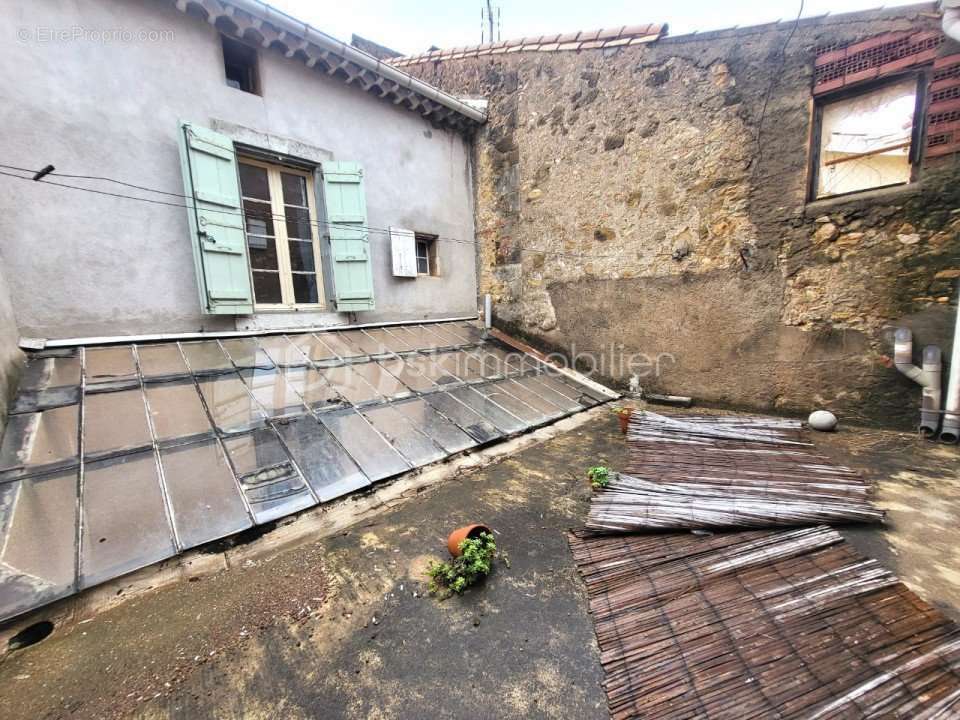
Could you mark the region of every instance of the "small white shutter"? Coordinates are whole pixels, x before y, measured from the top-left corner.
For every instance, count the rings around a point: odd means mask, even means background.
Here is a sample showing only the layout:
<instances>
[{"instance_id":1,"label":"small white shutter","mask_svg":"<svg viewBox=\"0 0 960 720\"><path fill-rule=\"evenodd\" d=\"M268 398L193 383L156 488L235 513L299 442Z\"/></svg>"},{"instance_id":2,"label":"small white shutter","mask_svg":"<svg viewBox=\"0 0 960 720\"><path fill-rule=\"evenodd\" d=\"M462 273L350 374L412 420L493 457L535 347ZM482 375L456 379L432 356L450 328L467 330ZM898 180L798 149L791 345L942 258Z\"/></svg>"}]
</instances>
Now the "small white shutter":
<instances>
[{"instance_id":1,"label":"small white shutter","mask_svg":"<svg viewBox=\"0 0 960 720\"><path fill-rule=\"evenodd\" d=\"M393 268L393 275L400 277L417 277L415 233L411 230L389 227L390 232Z\"/></svg>"}]
</instances>

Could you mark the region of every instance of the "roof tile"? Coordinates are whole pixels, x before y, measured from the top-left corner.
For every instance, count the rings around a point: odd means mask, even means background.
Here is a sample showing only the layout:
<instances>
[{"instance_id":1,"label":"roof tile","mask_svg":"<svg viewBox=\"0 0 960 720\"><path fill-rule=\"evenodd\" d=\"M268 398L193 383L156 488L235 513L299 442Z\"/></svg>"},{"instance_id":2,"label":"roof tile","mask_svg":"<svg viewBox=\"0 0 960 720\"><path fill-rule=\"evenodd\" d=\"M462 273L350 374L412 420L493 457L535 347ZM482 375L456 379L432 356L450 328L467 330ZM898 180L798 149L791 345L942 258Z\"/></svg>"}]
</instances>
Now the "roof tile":
<instances>
[{"instance_id":1,"label":"roof tile","mask_svg":"<svg viewBox=\"0 0 960 720\"><path fill-rule=\"evenodd\" d=\"M606 29L531 36L493 43L433 51L413 56L390 59L389 63L398 67L413 65L431 61L476 57L488 55L526 51L552 52L561 51L575 51L654 42L667 33L667 24L637 24Z\"/></svg>"}]
</instances>

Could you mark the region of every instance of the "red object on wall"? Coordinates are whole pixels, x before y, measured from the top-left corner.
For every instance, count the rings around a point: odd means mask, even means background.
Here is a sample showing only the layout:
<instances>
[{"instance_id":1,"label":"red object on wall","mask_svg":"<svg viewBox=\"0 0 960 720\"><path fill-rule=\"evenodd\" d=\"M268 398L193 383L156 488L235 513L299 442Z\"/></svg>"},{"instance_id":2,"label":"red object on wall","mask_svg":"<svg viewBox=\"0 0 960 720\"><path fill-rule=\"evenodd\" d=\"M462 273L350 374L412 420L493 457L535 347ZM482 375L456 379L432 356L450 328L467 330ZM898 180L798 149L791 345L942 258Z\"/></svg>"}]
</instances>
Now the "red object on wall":
<instances>
[{"instance_id":1,"label":"red object on wall","mask_svg":"<svg viewBox=\"0 0 960 720\"><path fill-rule=\"evenodd\" d=\"M843 47L832 46L823 48L816 54L813 94L819 96L866 81L886 77L912 67L932 66L933 72L928 94L925 158L931 158L960 152L960 53L937 58L937 54L945 39L944 34L938 30L931 31L886 33Z\"/></svg>"},{"instance_id":2,"label":"red object on wall","mask_svg":"<svg viewBox=\"0 0 960 720\"><path fill-rule=\"evenodd\" d=\"M936 59L933 65L934 72L929 91L929 102L927 120L926 148L925 155L929 158L960 152L960 53Z\"/></svg>"},{"instance_id":3,"label":"red object on wall","mask_svg":"<svg viewBox=\"0 0 960 720\"><path fill-rule=\"evenodd\" d=\"M907 68L934 62L937 52L946 37L939 31L886 33L840 48L825 49L816 56L813 95L821 95L857 83L893 74Z\"/></svg>"}]
</instances>

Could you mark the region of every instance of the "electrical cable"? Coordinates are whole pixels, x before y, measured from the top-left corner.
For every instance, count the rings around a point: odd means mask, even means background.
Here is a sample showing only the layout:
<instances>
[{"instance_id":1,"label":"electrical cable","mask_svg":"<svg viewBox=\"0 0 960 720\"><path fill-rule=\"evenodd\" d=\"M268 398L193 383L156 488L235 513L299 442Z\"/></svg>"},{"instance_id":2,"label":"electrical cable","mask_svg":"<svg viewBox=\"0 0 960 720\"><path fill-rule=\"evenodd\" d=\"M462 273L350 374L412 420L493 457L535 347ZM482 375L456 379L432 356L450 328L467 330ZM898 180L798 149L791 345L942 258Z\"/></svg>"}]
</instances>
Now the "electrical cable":
<instances>
[{"instance_id":1,"label":"electrical cable","mask_svg":"<svg viewBox=\"0 0 960 720\"><path fill-rule=\"evenodd\" d=\"M129 195L48 180L44 179L38 183L47 185L81 191L103 196L189 210L197 208L192 204L185 204ZM581 253L544 250L527 250L519 247L518 251L524 254L537 254L570 257L580 260L597 259L623 259L623 254L591 255ZM324 226L335 228L359 230L390 236L389 229L354 224L307 220L308 225L319 227ZM465 244L480 245L477 241L436 235L437 240ZM216 214L246 218L251 214L241 211L215 210ZM31 177L0 171L0 175L30 182L35 182ZM177 196L189 201L189 196L137 186L145 191ZM272 219L285 221L287 216L271 213L259 213L253 217L271 217ZM0 167L31 173L36 171L0 163ZM127 185L131 184L106 178L109 181ZM210 222L212 226L233 227ZM57 172L49 175L66 176ZM98 176L81 176L92 179Z\"/></svg>"}]
</instances>

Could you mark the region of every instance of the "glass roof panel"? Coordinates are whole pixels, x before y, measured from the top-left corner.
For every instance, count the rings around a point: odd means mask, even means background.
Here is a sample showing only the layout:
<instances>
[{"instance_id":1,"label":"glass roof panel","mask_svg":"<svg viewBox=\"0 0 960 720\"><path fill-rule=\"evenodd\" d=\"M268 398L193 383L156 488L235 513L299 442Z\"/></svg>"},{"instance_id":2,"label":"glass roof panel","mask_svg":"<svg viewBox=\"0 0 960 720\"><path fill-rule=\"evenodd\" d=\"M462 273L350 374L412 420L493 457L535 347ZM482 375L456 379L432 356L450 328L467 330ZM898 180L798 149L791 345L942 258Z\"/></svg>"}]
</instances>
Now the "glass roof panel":
<instances>
[{"instance_id":1,"label":"glass roof panel","mask_svg":"<svg viewBox=\"0 0 960 720\"><path fill-rule=\"evenodd\" d=\"M223 432L236 432L249 429L263 423L265 415L248 391L246 385L236 372L223 375L206 377L198 379L198 386L217 429Z\"/></svg>"},{"instance_id":2,"label":"glass roof panel","mask_svg":"<svg viewBox=\"0 0 960 720\"><path fill-rule=\"evenodd\" d=\"M374 389L364 378L362 374L356 371L357 364L349 364L323 369L321 372L333 389L351 403L357 404L380 399L380 397Z\"/></svg>"},{"instance_id":3,"label":"glass roof panel","mask_svg":"<svg viewBox=\"0 0 960 720\"><path fill-rule=\"evenodd\" d=\"M84 452L87 457L151 446L152 440L147 421L147 415L141 388L130 390L93 394L87 394L84 399Z\"/></svg>"},{"instance_id":4,"label":"glass roof panel","mask_svg":"<svg viewBox=\"0 0 960 720\"><path fill-rule=\"evenodd\" d=\"M270 358L260 347L254 338L249 337L245 338L237 338L221 341L224 350L237 368L251 368L270 369L275 365Z\"/></svg>"},{"instance_id":5,"label":"glass roof panel","mask_svg":"<svg viewBox=\"0 0 960 720\"><path fill-rule=\"evenodd\" d=\"M473 386L473 389L528 425L538 424L547 420L548 416L520 400L516 396L509 392L509 387L501 381L492 383Z\"/></svg>"},{"instance_id":6,"label":"glass roof panel","mask_svg":"<svg viewBox=\"0 0 960 720\"><path fill-rule=\"evenodd\" d=\"M80 574L80 587L86 588L173 556L176 552L164 504L155 457L152 450L86 464L82 502L83 523Z\"/></svg>"},{"instance_id":7,"label":"glass roof panel","mask_svg":"<svg viewBox=\"0 0 960 720\"><path fill-rule=\"evenodd\" d=\"M191 370L195 374L219 373L233 370L233 366L230 360L223 351L219 343L214 340L181 343L181 347Z\"/></svg>"},{"instance_id":8,"label":"glass roof panel","mask_svg":"<svg viewBox=\"0 0 960 720\"><path fill-rule=\"evenodd\" d=\"M425 392L436 388L438 386L425 375L417 370L403 358L399 357L377 360L379 365L399 380L407 387L416 392Z\"/></svg>"},{"instance_id":9,"label":"glass roof panel","mask_svg":"<svg viewBox=\"0 0 960 720\"><path fill-rule=\"evenodd\" d=\"M278 424L278 431L292 456L304 473L315 494L324 502L350 492L370 485L370 481L327 428L311 415Z\"/></svg>"},{"instance_id":10,"label":"glass roof panel","mask_svg":"<svg viewBox=\"0 0 960 720\"><path fill-rule=\"evenodd\" d=\"M35 470L39 466L78 463L79 410L77 404L38 412L10 416L0 449L0 471L18 469Z\"/></svg>"},{"instance_id":11,"label":"glass roof panel","mask_svg":"<svg viewBox=\"0 0 960 720\"><path fill-rule=\"evenodd\" d=\"M486 419L504 433L512 433L521 431L528 425L508 412L489 398L480 394L470 387L451 389L450 394L468 406Z\"/></svg>"},{"instance_id":12,"label":"glass roof panel","mask_svg":"<svg viewBox=\"0 0 960 720\"><path fill-rule=\"evenodd\" d=\"M66 386L78 386L80 382L81 361L77 353L70 356L38 357L29 357L21 374L19 386L19 391L38 390Z\"/></svg>"},{"instance_id":13,"label":"glass roof panel","mask_svg":"<svg viewBox=\"0 0 960 720\"><path fill-rule=\"evenodd\" d=\"M255 398L264 409L270 417L280 417L305 413L307 410L301 398L285 380L283 373L276 370L246 369L238 372Z\"/></svg>"},{"instance_id":14,"label":"glass roof panel","mask_svg":"<svg viewBox=\"0 0 960 720\"><path fill-rule=\"evenodd\" d=\"M224 444L238 478L243 492L258 524L271 521L314 505L315 501L301 475L290 459L273 430L269 428L260 428L251 433L225 439Z\"/></svg>"},{"instance_id":15,"label":"glass roof panel","mask_svg":"<svg viewBox=\"0 0 960 720\"><path fill-rule=\"evenodd\" d=\"M393 404L394 409L401 414L450 454L456 453L476 445L476 441L468 435L453 422L442 415L422 398L414 398L409 400L400 401Z\"/></svg>"},{"instance_id":16,"label":"glass roof panel","mask_svg":"<svg viewBox=\"0 0 960 720\"><path fill-rule=\"evenodd\" d=\"M319 336L312 334L289 335L290 342L312 362L329 363L337 362L341 359L336 352L324 342Z\"/></svg>"},{"instance_id":17,"label":"glass roof panel","mask_svg":"<svg viewBox=\"0 0 960 720\"><path fill-rule=\"evenodd\" d=\"M73 593L76 574L77 490L77 469L55 474L0 484L0 581L0 621Z\"/></svg>"},{"instance_id":18,"label":"glass roof panel","mask_svg":"<svg viewBox=\"0 0 960 720\"><path fill-rule=\"evenodd\" d=\"M84 368L87 384L131 380L137 378L137 370L131 345L113 347L95 348L89 348L85 350Z\"/></svg>"},{"instance_id":19,"label":"glass roof panel","mask_svg":"<svg viewBox=\"0 0 960 720\"><path fill-rule=\"evenodd\" d=\"M370 328L364 330L368 335L389 351L396 353L409 351L416 349L410 343L399 336L390 332L388 328Z\"/></svg>"},{"instance_id":20,"label":"glass roof panel","mask_svg":"<svg viewBox=\"0 0 960 720\"><path fill-rule=\"evenodd\" d=\"M190 374L185 363L179 347L176 343L167 343L154 345L141 345L136 347L140 362L141 372L145 380L173 377Z\"/></svg>"},{"instance_id":21,"label":"glass roof panel","mask_svg":"<svg viewBox=\"0 0 960 720\"><path fill-rule=\"evenodd\" d=\"M483 444L499 438L504 434L483 417L462 402L454 398L447 392L426 394L423 399L441 414L455 423L478 443Z\"/></svg>"},{"instance_id":22,"label":"glass roof panel","mask_svg":"<svg viewBox=\"0 0 960 720\"><path fill-rule=\"evenodd\" d=\"M168 443L179 440L193 439L200 435L212 434L212 428L192 378L181 381L145 384L145 392L156 437L157 443Z\"/></svg>"},{"instance_id":23,"label":"glass roof panel","mask_svg":"<svg viewBox=\"0 0 960 720\"><path fill-rule=\"evenodd\" d=\"M252 520L248 514L232 470L217 440L209 440L165 449L160 452L164 479L171 505L174 524L183 548L189 548L233 534L252 526Z\"/></svg>"},{"instance_id":24,"label":"glass roof panel","mask_svg":"<svg viewBox=\"0 0 960 720\"><path fill-rule=\"evenodd\" d=\"M330 385L322 374L313 368L303 367L299 368L284 368L282 371L287 382L300 397L309 409L323 408L340 403L343 399L338 394Z\"/></svg>"},{"instance_id":25,"label":"glass roof panel","mask_svg":"<svg viewBox=\"0 0 960 720\"><path fill-rule=\"evenodd\" d=\"M365 419L353 410L324 413L319 416L320 421L328 428L372 482L406 471L410 467L391 445L378 434Z\"/></svg>"},{"instance_id":26,"label":"glass roof panel","mask_svg":"<svg viewBox=\"0 0 960 720\"><path fill-rule=\"evenodd\" d=\"M371 423L414 468L437 461L445 456L445 451L405 417L388 404L364 409L362 413Z\"/></svg>"},{"instance_id":27,"label":"glass roof panel","mask_svg":"<svg viewBox=\"0 0 960 720\"><path fill-rule=\"evenodd\" d=\"M308 364L306 356L284 336L277 335L273 336L262 336L256 339L260 346L277 366L302 366Z\"/></svg>"}]
</instances>

